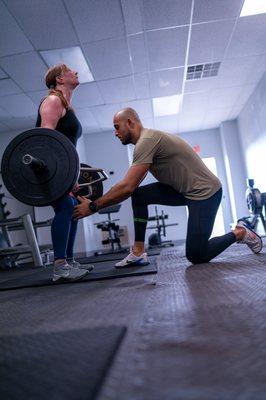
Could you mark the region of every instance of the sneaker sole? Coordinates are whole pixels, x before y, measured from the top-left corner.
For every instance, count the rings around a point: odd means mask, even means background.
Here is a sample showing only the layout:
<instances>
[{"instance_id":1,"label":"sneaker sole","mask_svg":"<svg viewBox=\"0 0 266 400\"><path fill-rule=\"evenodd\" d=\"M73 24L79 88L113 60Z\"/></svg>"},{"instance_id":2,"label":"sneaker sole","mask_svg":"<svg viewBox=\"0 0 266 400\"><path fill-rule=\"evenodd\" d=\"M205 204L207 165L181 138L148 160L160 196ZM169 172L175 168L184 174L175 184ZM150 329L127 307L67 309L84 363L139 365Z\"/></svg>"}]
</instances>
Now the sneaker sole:
<instances>
[{"instance_id":1,"label":"sneaker sole","mask_svg":"<svg viewBox=\"0 0 266 400\"><path fill-rule=\"evenodd\" d=\"M121 269L135 267L141 267L146 266L150 264L150 262L147 262L139 264L132 262L134 263L129 263L122 266L116 266L115 264L115 268L117 269Z\"/></svg>"},{"instance_id":2,"label":"sneaker sole","mask_svg":"<svg viewBox=\"0 0 266 400\"><path fill-rule=\"evenodd\" d=\"M87 273L82 276L74 278L68 277L66 277L58 276L58 278L53 277L52 280L54 282L75 282L81 280L87 276L89 274Z\"/></svg>"},{"instance_id":3,"label":"sneaker sole","mask_svg":"<svg viewBox=\"0 0 266 400\"><path fill-rule=\"evenodd\" d=\"M249 247L254 254L256 254L260 253L263 247L262 239L259 237L261 236L259 236L255 233L260 240L260 249L257 251L253 251L252 248Z\"/></svg>"}]
</instances>

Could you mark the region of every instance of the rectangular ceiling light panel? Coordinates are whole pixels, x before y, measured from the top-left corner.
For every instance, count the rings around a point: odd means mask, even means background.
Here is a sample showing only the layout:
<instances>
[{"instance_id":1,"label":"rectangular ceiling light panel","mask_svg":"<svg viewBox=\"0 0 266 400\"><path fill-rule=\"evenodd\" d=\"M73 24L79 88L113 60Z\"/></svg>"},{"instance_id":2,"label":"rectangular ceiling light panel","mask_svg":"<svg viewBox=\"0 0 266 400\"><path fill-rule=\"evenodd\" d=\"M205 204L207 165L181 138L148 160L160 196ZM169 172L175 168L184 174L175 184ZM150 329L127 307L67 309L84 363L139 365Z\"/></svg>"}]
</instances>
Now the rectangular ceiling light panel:
<instances>
[{"instance_id":1,"label":"rectangular ceiling light panel","mask_svg":"<svg viewBox=\"0 0 266 400\"><path fill-rule=\"evenodd\" d=\"M240 16L241 17L266 13L266 0L245 0L241 11Z\"/></svg>"},{"instance_id":2,"label":"rectangular ceiling light panel","mask_svg":"<svg viewBox=\"0 0 266 400\"><path fill-rule=\"evenodd\" d=\"M84 56L80 48L81 47L73 47L69 48L65 48L45 51L40 51L40 53L43 58L48 65L50 67L56 64L60 63L64 63L70 68L78 72L79 80L80 83L86 83L94 81L94 79Z\"/></svg>"},{"instance_id":3,"label":"rectangular ceiling light panel","mask_svg":"<svg viewBox=\"0 0 266 400\"><path fill-rule=\"evenodd\" d=\"M180 110L181 95L174 95L170 96L153 98L153 109L154 115L155 117L178 114Z\"/></svg>"}]
</instances>

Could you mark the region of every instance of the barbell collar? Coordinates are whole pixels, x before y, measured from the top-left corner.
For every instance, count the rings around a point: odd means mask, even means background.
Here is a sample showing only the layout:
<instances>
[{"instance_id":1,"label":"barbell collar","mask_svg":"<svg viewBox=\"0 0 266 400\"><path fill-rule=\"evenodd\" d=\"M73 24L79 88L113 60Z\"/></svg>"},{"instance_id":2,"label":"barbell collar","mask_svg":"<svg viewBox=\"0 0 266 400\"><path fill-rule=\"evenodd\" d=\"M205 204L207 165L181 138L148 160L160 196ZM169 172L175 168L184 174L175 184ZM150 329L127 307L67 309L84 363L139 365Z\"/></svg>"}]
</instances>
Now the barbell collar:
<instances>
[{"instance_id":1,"label":"barbell collar","mask_svg":"<svg viewBox=\"0 0 266 400\"><path fill-rule=\"evenodd\" d=\"M44 161L29 154L25 154L22 158L22 163L31 167L37 171L44 170L46 167L46 165Z\"/></svg>"}]
</instances>

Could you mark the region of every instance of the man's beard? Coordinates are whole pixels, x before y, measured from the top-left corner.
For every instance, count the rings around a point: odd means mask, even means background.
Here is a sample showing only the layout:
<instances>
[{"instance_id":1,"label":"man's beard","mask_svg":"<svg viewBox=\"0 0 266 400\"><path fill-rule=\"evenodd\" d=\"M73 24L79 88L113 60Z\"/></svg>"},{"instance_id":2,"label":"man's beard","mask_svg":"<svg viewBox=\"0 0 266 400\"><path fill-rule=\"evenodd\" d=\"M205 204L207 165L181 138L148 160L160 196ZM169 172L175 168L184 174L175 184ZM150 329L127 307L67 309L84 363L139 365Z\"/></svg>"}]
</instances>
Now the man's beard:
<instances>
[{"instance_id":1,"label":"man's beard","mask_svg":"<svg viewBox=\"0 0 266 400\"><path fill-rule=\"evenodd\" d=\"M127 145L132 143L131 141L131 137L130 132L127 132L127 134L123 141L122 142L123 145Z\"/></svg>"}]
</instances>

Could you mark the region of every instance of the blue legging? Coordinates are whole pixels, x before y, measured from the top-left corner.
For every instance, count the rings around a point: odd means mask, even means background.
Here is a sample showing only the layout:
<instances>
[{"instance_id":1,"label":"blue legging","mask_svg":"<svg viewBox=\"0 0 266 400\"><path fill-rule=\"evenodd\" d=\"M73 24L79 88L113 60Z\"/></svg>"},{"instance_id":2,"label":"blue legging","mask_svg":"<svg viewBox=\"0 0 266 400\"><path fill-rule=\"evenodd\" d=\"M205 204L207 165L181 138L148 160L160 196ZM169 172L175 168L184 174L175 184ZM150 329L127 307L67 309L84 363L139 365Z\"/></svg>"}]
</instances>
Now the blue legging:
<instances>
[{"instance_id":1,"label":"blue legging","mask_svg":"<svg viewBox=\"0 0 266 400\"><path fill-rule=\"evenodd\" d=\"M73 251L77 228L78 221L73 220L72 217L74 206L78 204L78 200L68 194L64 196L52 204L55 214L52 224L51 229L52 242L54 251L54 259L57 260L58 259L73 258Z\"/></svg>"}]
</instances>

